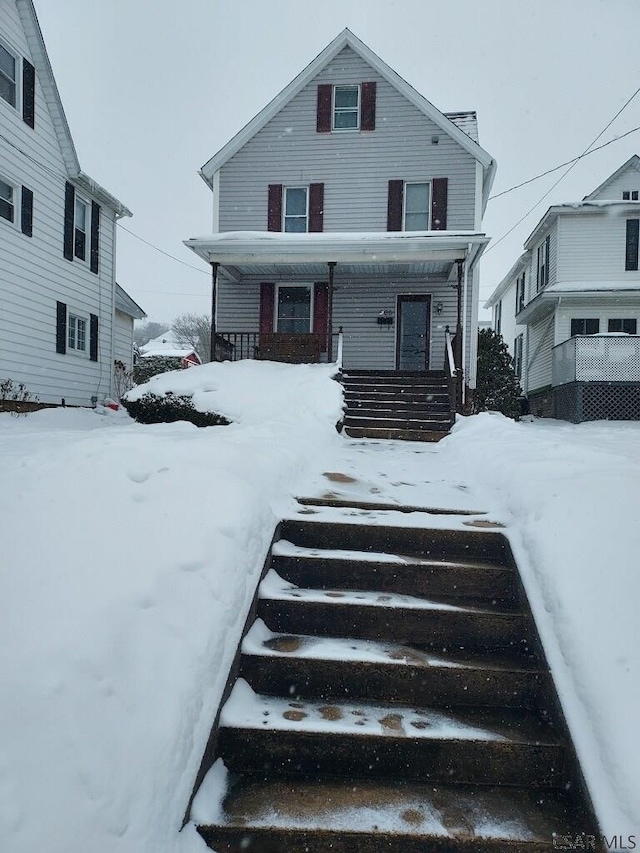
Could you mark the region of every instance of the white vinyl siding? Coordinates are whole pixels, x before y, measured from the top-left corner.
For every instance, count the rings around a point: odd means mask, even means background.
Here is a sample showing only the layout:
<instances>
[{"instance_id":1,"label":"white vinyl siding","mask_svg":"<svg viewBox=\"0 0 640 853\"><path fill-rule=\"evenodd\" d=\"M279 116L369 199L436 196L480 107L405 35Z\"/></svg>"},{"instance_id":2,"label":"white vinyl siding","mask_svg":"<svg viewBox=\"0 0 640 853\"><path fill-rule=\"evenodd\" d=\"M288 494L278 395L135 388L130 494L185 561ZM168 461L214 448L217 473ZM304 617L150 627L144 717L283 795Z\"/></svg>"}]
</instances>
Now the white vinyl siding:
<instances>
[{"instance_id":1,"label":"white vinyl siding","mask_svg":"<svg viewBox=\"0 0 640 853\"><path fill-rule=\"evenodd\" d=\"M293 186L324 182L324 231L387 231L388 180L397 178L409 182L422 182L433 177L448 177L448 230L474 230L476 161L469 153L412 105L392 86L347 46L220 170L220 231L267 230L267 185L275 182ZM371 132L316 133L317 84L359 84L364 81L376 82L376 130ZM432 144L432 137L438 137L438 145Z\"/></svg>"},{"instance_id":2,"label":"white vinyl siding","mask_svg":"<svg viewBox=\"0 0 640 853\"><path fill-rule=\"evenodd\" d=\"M134 325L133 320L130 316L120 311L116 311L115 316L114 351L114 359L122 362L126 366L127 370L131 370L133 363L133 329Z\"/></svg>"},{"instance_id":3,"label":"white vinyl siding","mask_svg":"<svg viewBox=\"0 0 640 853\"><path fill-rule=\"evenodd\" d=\"M24 122L19 112L0 100L0 122L4 139L0 137L0 161L3 171L20 185L28 186L34 192L34 230L32 239L25 238L18 228L4 228L5 222L0 221L0 377L23 383L44 403L60 403L63 397L68 405L91 405L92 396L101 399L110 394L112 373L111 332L114 299L113 260L114 212L103 205L100 232L100 273L91 274L88 263L66 261L63 256L63 230L66 171L59 138L38 78L35 90L35 130ZM99 317L99 361L56 353L56 301L61 301L84 317L94 314ZM33 61L15 2L0 2L0 33L23 56Z\"/></svg>"},{"instance_id":4,"label":"white vinyl siding","mask_svg":"<svg viewBox=\"0 0 640 853\"><path fill-rule=\"evenodd\" d=\"M608 332L608 319L633 319L640 320L640 292L635 299L631 295L617 296L613 295L606 297L599 296L595 298L584 297L579 299L568 300L557 309L556 316L555 344L564 343L571 335L571 319L576 318L594 319L598 321L600 333Z\"/></svg>"},{"instance_id":5,"label":"white vinyl siding","mask_svg":"<svg viewBox=\"0 0 640 853\"><path fill-rule=\"evenodd\" d=\"M526 371L527 381L527 392L529 393L552 384L552 350L554 343L554 320L547 317L537 323L529 326L528 333L527 359L533 359L531 366L523 365L523 375Z\"/></svg>"},{"instance_id":6,"label":"white vinyl siding","mask_svg":"<svg viewBox=\"0 0 640 853\"><path fill-rule=\"evenodd\" d=\"M593 196L593 200L622 200L624 191L640 190L640 171L632 164L622 173L609 183L609 185Z\"/></svg>"},{"instance_id":7,"label":"white vinyl siding","mask_svg":"<svg viewBox=\"0 0 640 853\"><path fill-rule=\"evenodd\" d=\"M625 271L626 245L626 220L632 218L622 205L622 210L617 210L577 215L562 215L559 220L559 230L562 249L558 267L558 281L589 281L624 282L636 287L640 282L640 271Z\"/></svg>"}]
</instances>

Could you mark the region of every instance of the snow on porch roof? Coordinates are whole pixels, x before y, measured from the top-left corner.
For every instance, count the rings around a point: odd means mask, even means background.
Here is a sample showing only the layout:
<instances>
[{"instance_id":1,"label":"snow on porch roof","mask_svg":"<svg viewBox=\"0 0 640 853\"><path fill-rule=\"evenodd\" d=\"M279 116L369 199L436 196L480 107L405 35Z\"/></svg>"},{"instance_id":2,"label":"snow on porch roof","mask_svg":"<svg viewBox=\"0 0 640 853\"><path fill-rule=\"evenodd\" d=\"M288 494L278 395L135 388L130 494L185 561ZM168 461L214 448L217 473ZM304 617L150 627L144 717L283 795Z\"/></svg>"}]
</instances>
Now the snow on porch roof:
<instances>
[{"instance_id":1,"label":"snow on porch roof","mask_svg":"<svg viewBox=\"0 0 640 853\"><path fill-rule=\"evenodd\" d=\"M184 244L205 261L237 266L265 263L327 263L332 261L346 263L403 263L417 261L470 259L474 264L490 239L483 233L471 231L381 232L340 232L306 233L248 232L226 232L188 239Z\"/></svg>"}]
</instances>

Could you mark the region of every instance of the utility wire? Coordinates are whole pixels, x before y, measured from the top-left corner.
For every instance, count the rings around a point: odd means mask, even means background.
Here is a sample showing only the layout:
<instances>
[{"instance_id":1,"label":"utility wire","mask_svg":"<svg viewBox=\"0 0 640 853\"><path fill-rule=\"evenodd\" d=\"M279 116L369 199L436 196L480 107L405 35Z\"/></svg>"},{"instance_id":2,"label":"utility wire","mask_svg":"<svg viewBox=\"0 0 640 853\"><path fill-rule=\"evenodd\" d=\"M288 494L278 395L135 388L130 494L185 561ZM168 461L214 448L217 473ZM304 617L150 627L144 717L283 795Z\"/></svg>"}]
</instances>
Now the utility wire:
<instances>
[{"instance_id":1,"label":"utility wire","mask_svg":"<svg viewBox=\"0 0 640 853\"><path fill-rule=\"evenodd\" d=\"M581 155L573 161L566 170L558 179L526 213L504 234L496 241L491 244L484 253L484 256L502 242L508 236L526 219L559 184L583 157L587 155L590 150L632 101L640 92L639 86L630 97L607 124L587 147Z\"/></svg>"},{"instance_id":2,"label":"utility wire","mask_svg":"<svg viewBox=\"0 0 640 853\"><path fill-rule=\"evenodd\" d=\"M580 157L576 157L520 183L512 187L489 197L489 201L494 200L502 196L512 192L518 189L552 173L566 166L576 162ZM587 151L587 153L580 156L584 158L610 145L615 142L620 140L639 130L640 130L640 125L619 136L615 137L603 144Z\"/></svg>"},{"instance_id":3,"label":"utility wire","mask_svg":"<svg viewBox=\"0 0 640 853\"><path fill-rule=\"evenodd\" d=\"M119 222L117 224L122 230L139 240L143 243L159 252L165 256L188 268L201 273L210 277L210 272L194 267L160 248L126 228Z\"/></svg>"}]
</instances>

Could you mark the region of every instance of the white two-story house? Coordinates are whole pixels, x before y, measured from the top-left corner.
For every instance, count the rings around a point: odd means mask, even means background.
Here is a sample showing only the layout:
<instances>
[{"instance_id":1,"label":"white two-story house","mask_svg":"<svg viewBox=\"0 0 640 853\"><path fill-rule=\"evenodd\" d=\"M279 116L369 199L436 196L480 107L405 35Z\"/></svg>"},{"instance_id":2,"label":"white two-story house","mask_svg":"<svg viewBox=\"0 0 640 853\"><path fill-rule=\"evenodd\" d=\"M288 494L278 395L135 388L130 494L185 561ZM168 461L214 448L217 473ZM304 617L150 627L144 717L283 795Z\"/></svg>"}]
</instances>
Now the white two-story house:
<instances>
[{"instance_id":1,"label":"white two-story house","mask_svg":"<svg viewBox=\"0 0 640 853\"><path fill-rule=\"evenodd\" d=\"M603 419L640 419L640 282L639 259L640 191L640 158L635 155L580 202L551 206L524 244L524 252L485 304L493 309L493 328L502 334L514 358L516 368L533 414L576 421Z\"/></svg>"},{"instance_id":2,"label":"white two-story house","mask_svg":"<svg viewBox=\"0 0 640 853\"><path fill-rule=\"evenodd\" d=\"M201 173L213 194L213 234L185 242L213 267L215 358L268 357L293 360L336 359L338 329L343 329L343 363L346 368L423 371L443 369L446 329L459 333L459 356L469 388L475 385L477 336L478 260L488 240L482 230L482 218L495 170L494 159L479 146L474 112L441 113L348 30L344 31L202 168Z\"/></svg>"},{"instance_id":3,"label":"white two-story house","mask_svg":"<svg viewBox=\"0 0 640 853\"><path fill-rule=\"evenodd\" d=\"M91 405L113 395L114 362L130 352L127 342L134 318L145 314L115 284L116 220L130 214L126 207L81 170L31 0L1 0L0 5L0 380L24 385L43 404Z\"/></svg>"}]
</instances>

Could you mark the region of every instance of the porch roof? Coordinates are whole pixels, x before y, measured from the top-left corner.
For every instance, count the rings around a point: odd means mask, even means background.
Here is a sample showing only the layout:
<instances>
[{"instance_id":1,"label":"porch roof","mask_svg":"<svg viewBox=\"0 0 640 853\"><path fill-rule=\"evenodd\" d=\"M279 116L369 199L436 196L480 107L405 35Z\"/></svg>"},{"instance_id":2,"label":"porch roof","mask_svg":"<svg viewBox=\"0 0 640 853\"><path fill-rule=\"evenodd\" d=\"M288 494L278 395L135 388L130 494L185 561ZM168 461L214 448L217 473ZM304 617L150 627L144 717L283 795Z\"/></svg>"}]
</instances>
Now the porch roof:
<instances>
[{"instance_id":1,"label":"porch roof","mask_svg":"<svg viewBox=\"0 0 640 853\"><path fill-rule=\"evenodd\" d=\"M466 260L470 267L477 261L489 240L485 234L472 231L433 231L429 232L331 232L298 234L275 232L226 232L186 240L185 244L207 263L220 263L221 271L236 281L251 276L262 276L278 278L296 276L324 277L327 272L327 263L335 262L340 273L349 275L368 274L402 276L447 277L455 260Z\"/></svg>"}]
</instances>

